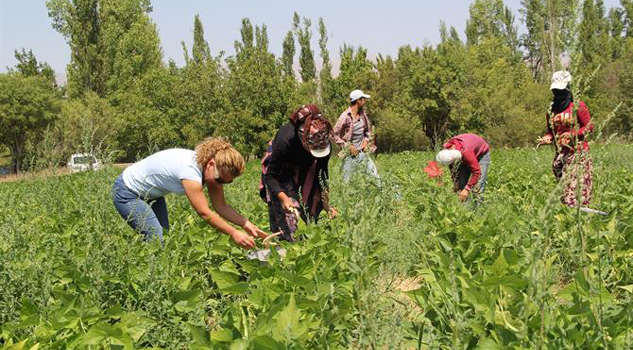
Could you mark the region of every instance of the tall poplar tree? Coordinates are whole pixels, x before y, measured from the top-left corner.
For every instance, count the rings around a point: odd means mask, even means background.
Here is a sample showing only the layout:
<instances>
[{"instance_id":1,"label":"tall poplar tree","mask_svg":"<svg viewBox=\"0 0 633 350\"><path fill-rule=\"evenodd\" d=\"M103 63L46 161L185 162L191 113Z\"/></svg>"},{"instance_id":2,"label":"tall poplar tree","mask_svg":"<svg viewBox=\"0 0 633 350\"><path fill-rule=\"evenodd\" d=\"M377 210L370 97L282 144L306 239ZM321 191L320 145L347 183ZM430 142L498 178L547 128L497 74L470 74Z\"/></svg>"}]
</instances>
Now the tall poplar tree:
<instances>
[{"instance_id":1,"label":"tall poplar tree","mask_svg":"<svg viewBox=\"0 0 633 350\"><path fill-rule=\"evenodd\" d=\"M310 42L312 34L311 29L311 20L306 17L303 18L303 28L301 25L301 21L299 15L295 11L293 19L293 29L299 43L300 49L299 63L300 67L300 74L303 82L308 82L314 80L316 77L316 69L314 57L314 54L311 48Z\"/></svg>"},{"instance_id":2,"label":"tall poplar tree","mask_svg":"<svg viewBox=\"0 0 633 350\"><path fill-rule=\"evenodd\" d=\"M99 16L99 0L49 0L46 4L51 18L53 28L63 35L70 47L71 59L67 67L67 83L68 93L71 97L82 95L84 91L92 91L101 96L105 93L105 79L103 61L103 47L100 41L101 29L101 24Z\"/></svg>"},{"instance_id":3,"label":"tall poplar tree","mask_svg":"<svg viewBox=\"0 0 633 350\"><path fill-rule=\"evenodd\" d=\"M161 65L162 54L156 26L148 16L152 9L148 0L49 0L47 4L53 27L64 36L71 49L71 61L67 68L68 78L68 92L71 97L81 96L85 91L92 91L103 98L120 89L127 89L136 78Z\"/></svg>"},{"instance_id":4,"label":"tall poplar tree","mask_svg":"<svg viewBox=\"0 0 633 350\"><path fill-rule=\"evenodd\" d=\"M198 14L194 19L194 30L192 51L192 55L193 61L197 64L203 64L207 62L211 57L210 50L209 46L207 42L204 38L204 29L201 21Z\"/></svg>"},{"instance_id":5,"label":"tall poplar tree","mask_svg":"<svg viewBox=\"0 0 633 350\"><path fill-rule=\"evenodd\" d=\"M605 14L604 6L602 0L585 0L583 4L582 13L582 19L579 27L578 48L581 61L579 65L583 72L589 73L599 65L604 65L609 57L606 53L610 52L608 45L609 45L608 23Z\"/></svg>"},{"instance_id":6,"label":"tall poplar tree","mask_svg":"<svg viewBox=\"0 0 633 350\"><path fill-rule=\"evenodd\" d=\"M282 63L284 72L286 76L294 78L294 71L293 67L295 51L295 42L294 37L292 31L288 31L283 43Z\"/></svg>"}]
</instances>

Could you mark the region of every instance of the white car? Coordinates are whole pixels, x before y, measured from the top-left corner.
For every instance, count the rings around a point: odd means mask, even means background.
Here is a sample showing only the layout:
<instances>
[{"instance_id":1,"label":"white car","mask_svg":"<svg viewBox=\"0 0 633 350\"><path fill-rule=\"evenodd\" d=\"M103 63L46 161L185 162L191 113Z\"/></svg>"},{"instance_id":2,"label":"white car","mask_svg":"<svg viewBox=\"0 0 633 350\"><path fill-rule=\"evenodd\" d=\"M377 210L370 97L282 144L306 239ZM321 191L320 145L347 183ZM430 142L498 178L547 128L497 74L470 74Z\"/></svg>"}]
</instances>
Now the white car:
<instances>
[{"instance_id":1,"label":"white car","mask_svg":"<svg viewBox=\"0 0 633 350\"><path fill-rule=\"evenodd\" d=\"M90 154L82 153L77 154L73 154L70 159L67 165L72 173L82 172L88 170L98 170L101 166L100 161Z\"/></svg>"}]
</instances>

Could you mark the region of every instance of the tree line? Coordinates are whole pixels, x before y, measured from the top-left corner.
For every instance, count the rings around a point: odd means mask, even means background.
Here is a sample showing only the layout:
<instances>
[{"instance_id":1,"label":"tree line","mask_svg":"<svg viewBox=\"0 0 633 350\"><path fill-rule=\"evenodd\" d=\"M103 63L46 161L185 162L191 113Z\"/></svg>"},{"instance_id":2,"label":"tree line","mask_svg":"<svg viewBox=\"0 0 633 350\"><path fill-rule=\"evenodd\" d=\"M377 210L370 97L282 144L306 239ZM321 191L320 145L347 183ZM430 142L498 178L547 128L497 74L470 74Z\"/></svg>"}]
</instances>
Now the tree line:
<instances>
[{"instance_id":1,"label":"tree line","mask_svg":"<svg viewBox=\"0 0 633 350\"><path fill-rule=\"evenodd\" d=\"M118 161L134 161L157 150L173 147L192 147L206 136L226 136L244 154L258 156L292 111L304 103L317 103L333 123L347 106L349 92L358 88L372 95L367 111L375 127L376 143L381 153L433 148L449 136L461 132L475 132L485 137L494 146L519 147L529 145L545 130L545 115L550 102L549 79L554 70L569 69L575 77L574 85L588 105L601 134L630 138L633 120L633 0L621 0L620 6L607 10L602 0L522 0L519 20L501 0L476 0L472 2L464 36L442 23L439 28L441 41L436 45L402 46L394 57L377 53L372 58L365 47L341 46L339 73L334 76L328 44L329 35L322 17L313 25L312 19L293 13L280 58L270 52L267 28L244 17L233 56L212 55L199 16L195 15L192 48L182 45L185 62L181 67L163 60L157 28L149 16L153 8L149 0L48 0L46 4L55 30L63 35L72 52L65 86L57 86L51 66L38 61L31 49L15 51L18 64L0 76L0 142L10 151L14 171L57 165L71 153L89 152ZM312 35L318 35L318 51L321 67L317 69L315 50L311 46ZM519 25L523 25L525 34L519 35Z\"/></svg>"}]
</instances>

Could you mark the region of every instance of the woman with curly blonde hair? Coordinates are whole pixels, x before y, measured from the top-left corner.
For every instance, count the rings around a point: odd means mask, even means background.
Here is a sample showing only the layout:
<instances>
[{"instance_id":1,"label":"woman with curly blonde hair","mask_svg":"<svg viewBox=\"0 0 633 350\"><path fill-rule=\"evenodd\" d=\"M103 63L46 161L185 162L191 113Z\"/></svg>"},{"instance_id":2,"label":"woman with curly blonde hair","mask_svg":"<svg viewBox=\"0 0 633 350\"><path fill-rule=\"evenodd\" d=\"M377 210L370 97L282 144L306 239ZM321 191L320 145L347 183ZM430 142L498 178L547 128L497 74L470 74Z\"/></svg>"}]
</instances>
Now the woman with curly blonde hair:
<instances>
[{"instance_id":1,"label":"woman with curly blonde hair","mask_svg":"<svg viewBox=\"0 0 633 350\"><path fill-rule=\"evenodd\" d=\"M244 248L249 249L255 245L254 237L265 238L267 234L240 215L225 201L223 185L228 184L243 173L245 165L243 157L228 141L220 138L207 138L196 146L195 150L181 149L170 149L158 152L126 168L116 180L113 187L113 201L117 210L132 228L141 232L147 240L157 238L162 241L163 231L169 229L166 203L164 197L167 193L185 194L191 205L198 215L219 231L230 236L235 243ZM210 209L203 190L205 184L215 212ZM241 227L244 231L236 229L225 221L230 222Z\"/></svg>"}]
</instances>

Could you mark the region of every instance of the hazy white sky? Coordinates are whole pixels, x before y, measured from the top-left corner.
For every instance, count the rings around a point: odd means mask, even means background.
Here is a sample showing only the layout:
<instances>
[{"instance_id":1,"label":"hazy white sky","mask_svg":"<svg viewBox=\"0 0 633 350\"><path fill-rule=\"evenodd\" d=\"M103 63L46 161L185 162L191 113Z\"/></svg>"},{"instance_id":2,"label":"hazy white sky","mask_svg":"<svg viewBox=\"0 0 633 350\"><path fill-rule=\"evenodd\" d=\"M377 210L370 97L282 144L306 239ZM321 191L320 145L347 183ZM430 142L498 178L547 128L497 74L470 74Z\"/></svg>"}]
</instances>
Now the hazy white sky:
<instances>
[{"instance_id":1,"label":"hazy white sky","mask_svg":"<svg viewBox=\"0 0 633 350\"><path fill-rule=\"evenodd\" d=\"M184 62L181 45L183 39L190 49L192 41L194 15L199 14L205 29L205 36L214 55L224 50L226 55L234 54L233 43L238 39L242 18L248 17L253 24L267 24L271 51L279 56L282 50L282 41L291 26L293 12L297 11L302 17L309 17L313 24L313 49L318 57L316 25L320 16L324 19L329 35L329 51L335 66L337 66L339 48L345 43L355 46L361 45L367 48L371 57L381 53L385 55L395 55L400 46L408 44L420 46L427 42L435 45L439 39L439 25L442 20L449 26L455 26L462 36L468 16L468 8L472 0L429 1L421 0L371 0L357 1L331 0L309 1L285 0L236 0L228 1L206 0L152 0L153 11L151 15L158 28L165 62L171 58L180 66ZM39 61L47 61L61 78L65 75L65 69L70 59L70 50L63 37L52 28L44 0L0 0L0 73L15 65L14 50L23 48L32 49ZM518 12L521 0L504 0L514 13L521 32L523 26ZM619 6L619 0L605 0L605 7Z\"/></svg>"}]
</instances>

